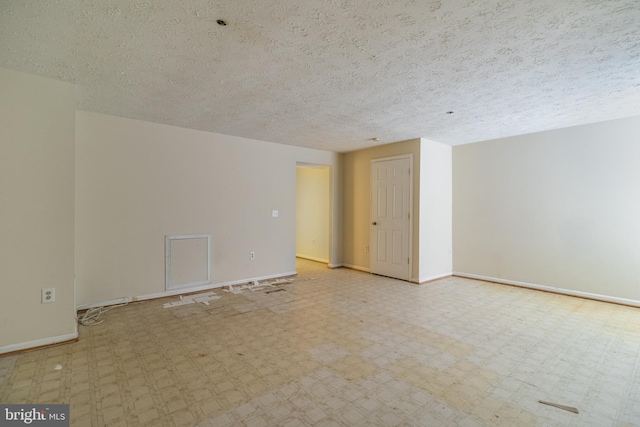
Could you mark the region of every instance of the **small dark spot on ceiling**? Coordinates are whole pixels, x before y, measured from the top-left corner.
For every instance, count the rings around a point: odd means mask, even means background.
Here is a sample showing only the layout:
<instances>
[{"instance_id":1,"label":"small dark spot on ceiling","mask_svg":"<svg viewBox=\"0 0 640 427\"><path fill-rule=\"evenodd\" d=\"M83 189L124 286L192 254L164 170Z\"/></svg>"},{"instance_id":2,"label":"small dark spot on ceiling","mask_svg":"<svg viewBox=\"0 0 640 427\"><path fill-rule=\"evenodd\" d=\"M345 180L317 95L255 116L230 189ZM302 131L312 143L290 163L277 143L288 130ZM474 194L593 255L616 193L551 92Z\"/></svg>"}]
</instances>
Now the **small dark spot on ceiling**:
<instances>
[{"instance_id":1,"label":"small dark spot on ceiling","mask_svg":"<svg viewBox=\"0 0 640 427\"><path fill-rule=\"evenodd\" d=\"M227 22L221 19L219 19L215 22L219 25L222 26L226 26L227 24Z\"/></svg>"}]
</instances>

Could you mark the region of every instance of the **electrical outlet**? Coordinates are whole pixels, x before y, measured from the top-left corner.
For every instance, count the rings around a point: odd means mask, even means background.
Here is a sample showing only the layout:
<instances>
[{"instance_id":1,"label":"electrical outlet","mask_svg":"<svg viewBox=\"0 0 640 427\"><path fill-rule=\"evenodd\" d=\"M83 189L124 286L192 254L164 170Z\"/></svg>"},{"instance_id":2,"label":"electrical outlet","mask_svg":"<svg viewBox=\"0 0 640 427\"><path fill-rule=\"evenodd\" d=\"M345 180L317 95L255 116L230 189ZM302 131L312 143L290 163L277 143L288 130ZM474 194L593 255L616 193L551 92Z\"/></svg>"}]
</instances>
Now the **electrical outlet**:
<instances>
[{"instance_id":1,"label":"electrical outlet","mask_svg":"<svg viewBox=\"0 0 640 427\"><path fill-rule=\"evenodd\" d=\"M42 304L51 303L55 302L55 288L43 288L42 291L41 298L41 302Z\"/></svg>"},{"instance_id":2,"label":"electrical outlet","mask_svg":"<svg viewBox=\"0 0 640 427\"><path fill-rule=\"evenodd\" d=\"M250 253L250 260L254 260L255 258L255 253L256 252L252 251Z\"/></svg>"},{"instance_id":3,"label":"electrical outlet","mask_svg":"<svg viewBox=\"0 0 640 427\"><path fill-rule=\"evenodd\" d=\"M272 210L272 217L279 217L279 211L277 210Z\"/></svg>"},{"instance_id":4,"label":"electrical outlet","mask_svg":"<svg viewBox=\"0 0 640 427\"><path fill-rule=\"evenodd\" d=\"M365 252L368 253L369 251L369 246L367 246L369 245L365 246Z\"/></svg>"}]
</instances>

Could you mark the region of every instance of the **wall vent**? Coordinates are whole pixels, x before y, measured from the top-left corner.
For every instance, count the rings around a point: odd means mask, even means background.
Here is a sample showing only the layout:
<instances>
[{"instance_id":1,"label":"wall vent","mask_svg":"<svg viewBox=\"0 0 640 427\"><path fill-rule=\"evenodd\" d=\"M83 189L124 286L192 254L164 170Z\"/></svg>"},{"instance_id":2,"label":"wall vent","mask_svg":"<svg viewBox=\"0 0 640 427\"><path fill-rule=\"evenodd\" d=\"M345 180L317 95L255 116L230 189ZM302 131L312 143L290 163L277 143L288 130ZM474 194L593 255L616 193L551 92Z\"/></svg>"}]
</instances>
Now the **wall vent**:
<instances>
[{"instance_id":1,"label":"wall vent","mask_svg":"<svg viewBox=\"0 0 640 427\"><path fill-rule=\"evenodd\" d=\"M165 284L166 290L179 289L211 284L211 256L210 234L195 234L193 235L165 235Z\"/></svg>"}]
</instances>

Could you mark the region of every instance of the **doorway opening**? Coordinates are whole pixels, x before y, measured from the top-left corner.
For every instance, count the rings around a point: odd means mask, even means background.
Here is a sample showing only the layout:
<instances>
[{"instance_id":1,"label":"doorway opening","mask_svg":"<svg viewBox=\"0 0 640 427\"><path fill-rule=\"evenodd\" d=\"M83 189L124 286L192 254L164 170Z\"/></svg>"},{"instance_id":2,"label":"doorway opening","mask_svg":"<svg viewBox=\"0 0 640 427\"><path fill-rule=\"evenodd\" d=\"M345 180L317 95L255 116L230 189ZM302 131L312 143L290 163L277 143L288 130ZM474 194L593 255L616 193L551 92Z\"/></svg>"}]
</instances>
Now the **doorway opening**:
<instances>
[{"instance_id":1,"label":"doorway opening","mask_svg":"<svg viewBox=\"0 0 640 427\"><path fill-rule=\"evenodd\" d=\"M296 168L296 257L311 260L331 265L331 229L333 221L332 212L332 167L324 165L297 163Z\"/></svg>"}]
</instances>

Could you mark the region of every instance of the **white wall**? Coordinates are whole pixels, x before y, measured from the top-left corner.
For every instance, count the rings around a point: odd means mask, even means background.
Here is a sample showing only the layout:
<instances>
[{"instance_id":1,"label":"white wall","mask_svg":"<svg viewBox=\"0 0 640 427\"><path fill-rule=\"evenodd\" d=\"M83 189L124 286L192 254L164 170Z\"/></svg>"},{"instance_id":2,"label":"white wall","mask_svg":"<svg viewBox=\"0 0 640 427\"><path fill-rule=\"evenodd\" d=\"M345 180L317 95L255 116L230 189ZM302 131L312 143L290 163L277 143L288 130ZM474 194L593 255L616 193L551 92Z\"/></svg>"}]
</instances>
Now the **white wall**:
<instances>
[{"instance_id":1,"label":"white wall","mask_svg":"<svg viewBox=\"0 0 640 427\"><path fill-rule=\"evenodd\" d=\"M452 271L452 150L451 146L421 138L420 151L420 185L419 268L418 282L422 282L450 275Z\"/></svg>"},{"instance_id":2,"label":"white wall","mask_svg":"<svg viewBox=\"0 0 640 427\"><path fill-rule=\"evenodd\" d=\"M454 147L453 151L454 177L454 271L469 274L632 300L640 300L640 117L629 118Z\"/></svg>"},{"instance_id":3,"label":"white wall","mask_svg":"<svg viewBox=\"0 0 640 427\"><path fill-rule=\"evenodd\" d=\"M329 263L330 229L331 216L330 205L330 189L331 169L326 167L297 166L296 205L296 256Z\"/></svg>"},{"instance_id":4,"label":"white wall","mask_svg":"<svg viewBox=\"0 0 640 427\"><path fill-rule=\"evenodd\" d=\"M211 233L211 274L214 285L241 280L295 273L295 257L296 161L337 166L340 156L332 153L180 128L92 113L77 111L76 168L76 269L78 285L77 299L79 305L87 305L129 297L156 295L164 292L164 235ZM339 262L340 216L332 226L332 262ZM339 192L332 209L339 210ZM249 251L256 251L256 260L249 260ZM334 174L334 185L339 187L339 175ZM271 212L279 209L279 218L272 218Z\"/></svg>"},{"instance_id":5,"label":"white wall","mask_svg":"<svg viewBox=\"0 0 640 427\"><path fill-rule=\"evenodd\" d=\"M0 286L3 292L0 302L0 353L76 338L74 300L74 146L75 90L73 85L0 68ZM56 303L41 304L41 288L56 287Z\"/></svg>"}]
</instances>

